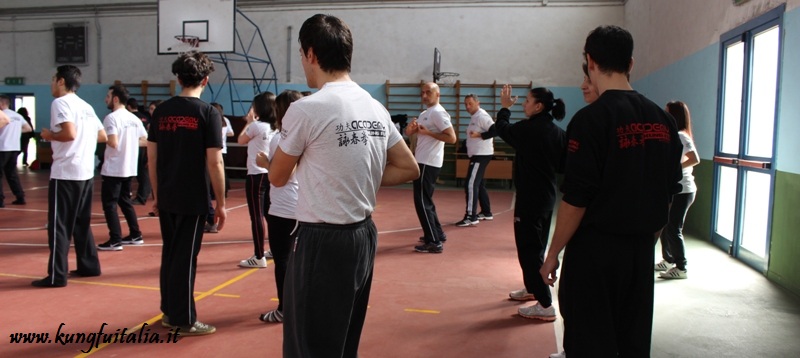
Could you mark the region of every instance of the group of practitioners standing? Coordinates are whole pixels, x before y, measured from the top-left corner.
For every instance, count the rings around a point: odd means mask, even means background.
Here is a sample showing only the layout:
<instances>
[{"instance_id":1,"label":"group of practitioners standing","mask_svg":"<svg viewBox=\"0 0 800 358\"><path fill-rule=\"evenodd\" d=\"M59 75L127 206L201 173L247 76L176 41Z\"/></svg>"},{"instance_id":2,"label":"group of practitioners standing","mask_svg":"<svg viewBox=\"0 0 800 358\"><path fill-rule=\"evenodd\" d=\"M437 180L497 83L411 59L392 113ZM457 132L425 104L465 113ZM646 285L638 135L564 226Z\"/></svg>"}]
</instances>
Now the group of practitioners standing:
<instances>
[{"instance_id":1,"label":"group of practitioners standing","mask_svg":"<svg viewBox=\"0 0 800 358\"><path fill-rule=\"evenodd\" d=\"M536 300L536 305L518 308L521 316L551 321L556 319L549 288L557 279L560 252L565 249L558 297L565 328L564 351L554 356L587 357L650 356L653 308L653 269L662 270L664 278L686 278L686 261L681 232L684 217L695 195L690 170L699 160L691 140L691 122L686 104L671 101L667 112L631 88L627 77L632 67L633 37L617 26L600 26L586 37L583 92L588 105L577 112L565 132L553 122L565 118L565 103L544 87L529 90L522 106L527 119L510 124L510 109L517 101L507 84L501 91L501 108L495 122L480 106L478 96L468 95L464 103L472 117L467 132L468 170L465 217L456 226L472 226L493 216L482 176L493 154L492 137L499 136L515 149L514 174L517 196L514 212L514 234L525 287L508 294L512 300ZM300 30L301 61L309 87L319 90L307 98L294 91L261 94L255 97L237 142L248 145L246 192L254 243L253 256L239 263L245 267L266 267L265 235L275 260L279 307L258 316L263 322L284 322L283 356L288 357L356 357L370 294L378 232L371 218L379 188L413 181L414 202L423 232L417 252L442 253L446 237L432 201L435 182L442 164L444 143L455 143L458 138L440 101L436 83L423 84L420 95L428 109L408 125L405 134L418 136L413 155L384 107L350 79L353 44L350 28L335 16L317 14L306 20ZM139 148L145 144L153 196L152 214L158 216L163 245L160 274L162 325L185 335L211 335L217 328L198 320L193 294L198 256L210 214L214 231L224 230L227 214L222 149L226 124L220 111L199 98L215 68L212 61L199 51L181 54L171 67L181 86L181 93L156 107L146 132L140 120L123 109L128 93L122 86L111 86L105 101L112 111L101 124L91 106L76 95L81 75L78 67L59 66L50 86L54 97L50 127L42 130L42 138L52 142L54 157L48 194L48 276L31 284L37 287L66 287L69 240L74 239L78 267L68 275L96 276L102 273L89 223L96 143L107 142L107 151L119 151L121 155L108 157L102 171L104 207L112 231L111 243L142 240L138 227L130 227L130 235L122 238L113 203L129 202L130 180ZM556 173L564 173L554 235L545 256L553 211L557 198ZM654 243L661 236L665 261L652 265ZM216 202L209 214L209 186ZM136 216L122 208L129 225ZM0 115L0 126L8 126L8 119Z\"/></svg>"}]
</instances>

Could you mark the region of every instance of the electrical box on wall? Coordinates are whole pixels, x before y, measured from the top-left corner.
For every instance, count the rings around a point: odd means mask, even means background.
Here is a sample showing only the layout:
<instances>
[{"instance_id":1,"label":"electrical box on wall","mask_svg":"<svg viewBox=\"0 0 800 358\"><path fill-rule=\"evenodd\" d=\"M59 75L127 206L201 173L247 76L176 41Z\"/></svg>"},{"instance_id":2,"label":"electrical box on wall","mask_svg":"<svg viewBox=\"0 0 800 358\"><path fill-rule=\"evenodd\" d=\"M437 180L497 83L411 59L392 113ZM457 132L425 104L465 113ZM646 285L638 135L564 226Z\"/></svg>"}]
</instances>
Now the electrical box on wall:
<instances>
[{"instance_id":1,"label":"electrical box on wall","mask_svg":"<svg viewBox=\"0 0 800 358\"><path fill-rule=\"evenodd\" d=\"M87 27L85 23L54 23L55 47L55 62L58 64L86 64L88 60L87 57Z\"/></svg>"}]
</instances>

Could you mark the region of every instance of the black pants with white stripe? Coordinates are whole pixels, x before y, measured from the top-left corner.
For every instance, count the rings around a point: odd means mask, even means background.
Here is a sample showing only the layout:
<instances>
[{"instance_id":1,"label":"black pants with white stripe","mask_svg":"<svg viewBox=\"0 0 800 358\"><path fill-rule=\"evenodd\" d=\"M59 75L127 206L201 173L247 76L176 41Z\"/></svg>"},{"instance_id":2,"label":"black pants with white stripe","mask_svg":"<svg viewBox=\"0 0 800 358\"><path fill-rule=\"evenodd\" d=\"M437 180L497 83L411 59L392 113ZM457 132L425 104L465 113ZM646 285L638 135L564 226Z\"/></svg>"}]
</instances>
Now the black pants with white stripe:
<instances>
[{"instance_id":1,"label":"black pants with white stripe","mask_svg":"<svg viewBox=\"0 0 800 358\"><path fill-rule=\"evenodd\" d=\"M490 205L489 196L485 186L484 174L487 166L493 157L490 155L472 155L470 160L465 183L466 203L466 209L465 216L473 221L477 220L478 208L480 202L481 212L489 216L492 213Z\"/></svg>"},{"instance_id":2,"label":"black pants with white stripe","mask_svg":"<svg viewBox=\"0 0 800 358\"><path fill-rule=\"evenodd\" d=\"M360 222L344 225L300 223L292 252L290 256L284 289L284 320L283 357L357 357L359 342L366 315L372 280L377 241L377 230L370 217Z\"/></svg>"},{"instance_id":3,"label":"black pants with white stripe","mask_svg":"<svg viewBox=\"0 0 800 358\"><path fill-rule=\"evenodd\" d=\"M265 250L265 241L267 230L265 226L266 218L270 204L269 191L270 185L267 173L259 174L247 175L245 183L245 192L251 224L251 231L254 247L254 256L257 258L262 258Z\"/></svg>"},{"instance_id":4,"label":"black pants with white stripe","mask_svg":"<svg viewBox=\"0 0 800 358\"><path fill-rule=\"evenodd\" d=\"M93 179L82 181L51 179L49 183L48 194L48 242L50 250L50 256L48 262L48 279L52 285L59 285L67 282L69 248L71 239L74 239L78 274L85 276L93 276L100 275L101 269L90 224L91 216L91 204L93 189Z\"/></svg>"},{"instance_id":5,"label":"black pants with white stripe","mask_svg":"<svg viewBox=\"0 0 800 358\"><path fill-rule=\"evenodd\" d=\"M203 237L204 215L184 215L162 211L158 212L163 243L160 275L161 309L164 314L169 317L170 324L177 326L185 326L194 324L197 319L194 296L193 295L195 283L197 260Z\"/></svg>"},{"instance_id":6,"label":"black pants with white stripe","mask_svg":"<svg viewBox=\"0 0 800 358\"><path fill-rule=\"evenodd\" d=\"M440 243L442 239L446 237L440 224L432 198L435 188L435 184L441 168L423 164L418 164L420 172L420 177L413 181L413 188L414 202L417 215L424 233L424 242L429 242Z\"/></svg>"}]
</instances>

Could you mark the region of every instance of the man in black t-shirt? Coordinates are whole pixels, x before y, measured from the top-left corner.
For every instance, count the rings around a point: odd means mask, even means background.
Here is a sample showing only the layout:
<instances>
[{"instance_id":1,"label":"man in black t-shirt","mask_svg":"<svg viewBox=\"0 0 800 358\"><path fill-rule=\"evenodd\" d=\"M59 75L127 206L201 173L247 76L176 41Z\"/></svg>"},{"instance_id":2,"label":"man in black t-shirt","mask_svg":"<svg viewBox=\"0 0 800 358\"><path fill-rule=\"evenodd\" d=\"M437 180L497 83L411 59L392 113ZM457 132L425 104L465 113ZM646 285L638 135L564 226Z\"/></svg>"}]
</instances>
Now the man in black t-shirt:
<instances>
[{"instance_id":1,"label":"man in black t-shirt","mask_svg":"<svg viewBox=\"0 0 800 358\"><path fill-rule=\"evenodd\" d=\"M151 192L151 186L149 174L147 167L147 147L140 147L139 151L137 167L137 174L136 178L138 185L137 192L132 199L133 204L145 205L146 201L150 198ZM134 98L129 98L126 104L126 109L139 118L146 130L149 130L150 116L147 112L139 111L138 108L138 101Z\"/></svg>"},{"instance_id":2,"label":"man in black t-shirt","mask_svg":"<svg viewBox=\"0 0 800 358\"><path fill-rule=\"evenodd\" d=\"M172 72L177 76L182 88L181 93L158 106L153 113L148 139L149 168L154 196L153 210L159 217L163 243L160 276L162 325L175 329L182 335L202 335L214 333L215 327L198 321L193 296L198 254L200 250L208 204L208 178L211 182L217 199L215 218L218 230L222 230L226 217L223 167L221 153L221 119L218 111L199 98L208 81L208 76L214 69L213 63L206 55L196 52L189 52L180 56L172 65Z\"/></svg>"},{"instance_id":3,"label":"man in black t-shirt","mask_svg":"<svg viewBox=\"0 0 800 358\"><path fill-rule=\"evenodd\" d=\"M632 66L633 39L628 31L615 26L602 26L592 31L587 38L584 50L591 81L596 86L601 97L575 114L567 130L567 149L564 182L561 188L563 194L552 243L540 272L545 282L552 285L555 281L559 254L566 245L559 289L559 307L564 320L564 350L569 357L646 357L650 355L653 309L653 285L652 262L655 239L666 222L672 195L679 191L681 145L674 120L656 104L631 89L627 76Z\"/></svg>"}]
</instances>

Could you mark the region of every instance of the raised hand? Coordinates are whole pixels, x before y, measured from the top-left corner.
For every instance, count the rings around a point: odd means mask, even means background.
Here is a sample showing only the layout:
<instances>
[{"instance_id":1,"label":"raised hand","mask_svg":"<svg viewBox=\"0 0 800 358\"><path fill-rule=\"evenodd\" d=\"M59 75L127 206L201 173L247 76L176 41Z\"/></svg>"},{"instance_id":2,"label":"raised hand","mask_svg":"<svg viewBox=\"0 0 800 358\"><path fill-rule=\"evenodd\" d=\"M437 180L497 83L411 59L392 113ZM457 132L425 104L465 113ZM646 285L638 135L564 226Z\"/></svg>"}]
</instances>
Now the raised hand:
<instances>
[{"instance_id":1,"label":"raised hand","mask_svg":"<svg viewBox=\"0 0 800 358\"><path fill-rule=\"evenodd\" d=\"M511 97L512 88L509 84L505 84L501 90L501 106L504 108L509 108L517 102L518 96Z\"/></svg>"}]
</instances>

